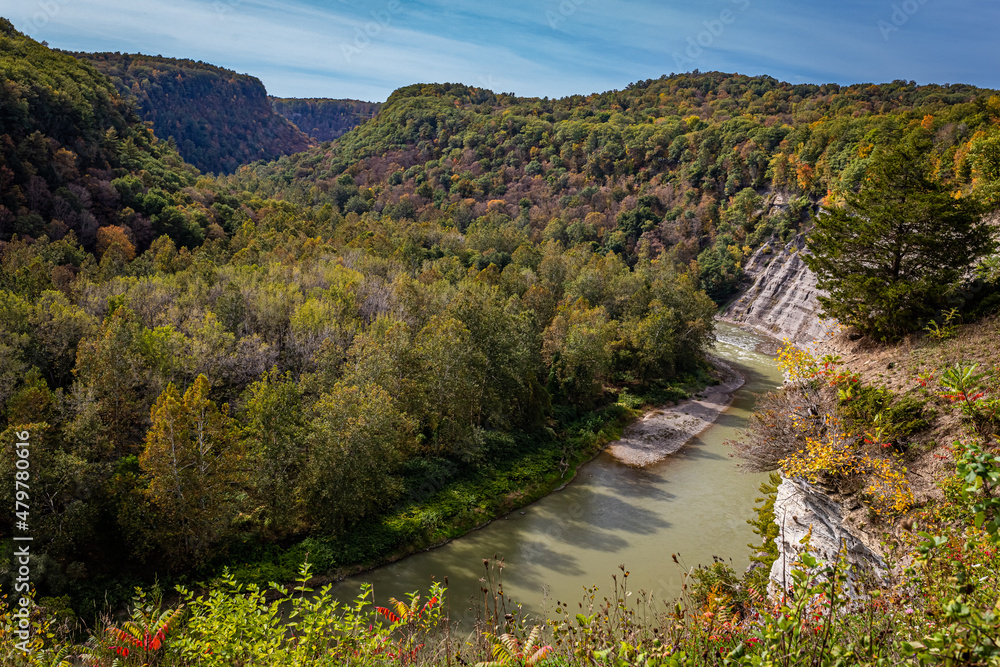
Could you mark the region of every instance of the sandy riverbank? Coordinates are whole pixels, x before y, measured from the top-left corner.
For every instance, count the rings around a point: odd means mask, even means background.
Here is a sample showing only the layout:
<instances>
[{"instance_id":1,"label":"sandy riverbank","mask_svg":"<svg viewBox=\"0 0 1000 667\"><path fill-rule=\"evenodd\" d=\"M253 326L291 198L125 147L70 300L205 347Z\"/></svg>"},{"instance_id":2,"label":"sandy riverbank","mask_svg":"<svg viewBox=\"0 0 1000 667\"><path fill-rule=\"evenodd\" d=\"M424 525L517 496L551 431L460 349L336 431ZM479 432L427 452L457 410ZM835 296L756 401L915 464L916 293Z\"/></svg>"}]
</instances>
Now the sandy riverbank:
<instances>
[{"instance_id":1,"label":"sandy riverbank","mask_svg":"<svg viewBox=\"0 0 1000 667\"><path fill-rule=\"evenodd\" d=\"M708 427L728 408L733 399L733 393L745 383L745 378L728 364L714 356L709 358L720 374L720 383L708 387L693 398L672 406L654 409L626 428L622 438L607 447L607 452L625 464L640 467L651 465L678 451L681 447Z\"/></svg>"}]
</instances>

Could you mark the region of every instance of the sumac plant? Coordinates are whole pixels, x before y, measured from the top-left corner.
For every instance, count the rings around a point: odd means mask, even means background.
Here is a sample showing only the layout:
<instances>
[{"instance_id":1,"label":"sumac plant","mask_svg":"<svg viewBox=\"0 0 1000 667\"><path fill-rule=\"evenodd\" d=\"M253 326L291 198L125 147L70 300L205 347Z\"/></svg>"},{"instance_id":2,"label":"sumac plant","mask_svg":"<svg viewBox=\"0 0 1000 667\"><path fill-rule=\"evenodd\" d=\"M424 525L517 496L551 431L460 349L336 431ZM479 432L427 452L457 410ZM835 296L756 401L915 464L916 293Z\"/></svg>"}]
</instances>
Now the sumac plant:
<instances>
[{"instance_id":1,"label":"sumac plant","mask_svg":"<svg viewBox=\"0 0 1000 667\"><path fill-rule=\"evenodd\" d=\"M141 665L158 664L161 658L168 633L176 626L184 612L183 605L170 609L160 610L160 604L147 601L146 595L140 590L137 594L136 602L131 613L131 618L118 625L108 625L102 633L94 636L95 652L88 656L87 664L95 666L136 664Z\"/></svg>"}]
</instances>

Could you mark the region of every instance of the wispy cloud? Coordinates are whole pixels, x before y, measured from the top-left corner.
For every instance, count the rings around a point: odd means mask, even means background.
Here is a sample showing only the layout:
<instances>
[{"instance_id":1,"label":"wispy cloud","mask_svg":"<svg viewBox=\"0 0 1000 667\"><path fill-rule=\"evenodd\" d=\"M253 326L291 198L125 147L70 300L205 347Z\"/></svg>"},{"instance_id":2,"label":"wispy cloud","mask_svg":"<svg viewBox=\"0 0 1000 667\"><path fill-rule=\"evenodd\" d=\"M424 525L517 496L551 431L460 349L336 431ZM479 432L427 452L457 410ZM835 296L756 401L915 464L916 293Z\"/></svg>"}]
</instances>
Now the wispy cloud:
<instances>
[{"instance_id":1,"label":"wispy cloud","mask_svg":"<svg viewBox=\"0 0 1000 667\"><path fill-rule=\"evenodd\" d=\"M620 88L633 81L690 68L770 74L779 78L846 83L911 78L921 81L963 81L989 86L1000 85L1000 72L991 32L1000 22L1000 5L984 0L905 0L920 9L886 41L877 26L902 0L880 2L796 3L791 0L509 0L505 2L437 0L143 0L0 0L0 12L30 35L63 49L141 52L196 59L259 76L273 95L384 98L395 88L417 82L454 81L527 95L558 96ZM703 44L693 59L676 58L693 41Z\"/></svg>"}]
</instances>

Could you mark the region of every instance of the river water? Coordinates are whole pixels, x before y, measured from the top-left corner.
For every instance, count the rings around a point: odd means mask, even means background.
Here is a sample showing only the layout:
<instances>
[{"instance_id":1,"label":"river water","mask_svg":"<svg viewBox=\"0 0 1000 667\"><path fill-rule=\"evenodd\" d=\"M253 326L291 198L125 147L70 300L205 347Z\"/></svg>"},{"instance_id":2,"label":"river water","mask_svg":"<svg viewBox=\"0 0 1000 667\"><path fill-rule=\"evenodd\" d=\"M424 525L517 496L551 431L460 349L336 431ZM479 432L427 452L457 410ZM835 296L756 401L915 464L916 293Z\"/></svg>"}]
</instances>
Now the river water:
<instances>
[{"instance_id":1,"label":"river water","mask_svg":"<svg viewBox=\"0 0 1000 667\"><path fill-rule=\"evenodd\" d=\"M551 615L557 600L574 604L582 599L586 587L599 586L598 600L611 588L611 577L622 563L630 571L629 590L651 592L666 602L680 595L683 570L670 557L677 553L685 567L710 563L713 556L722 557L740 573L749 564L747 543L756 538L747 522L764 475L741 473L725 442L734 438L753 408L755 395L779 387L783 379L773 357L755 351L763 338L724 323L718 323L715 352L745 376L748 382L736 392L733 404L713 425L666 460L643 469L627 467L605 453L581 467L575 480L563 489L448 544L339 582L334 587L334 597L346 601L357 595L362 582L371 582L380 605L390 596L403 599L406 593L427 589L432 580L448 578L452 619L470 618L472 597L482 600L480 579L484 574L483 560L496 556L504 558L503 590L530 615Z\"/></svg>"}]
</instances>

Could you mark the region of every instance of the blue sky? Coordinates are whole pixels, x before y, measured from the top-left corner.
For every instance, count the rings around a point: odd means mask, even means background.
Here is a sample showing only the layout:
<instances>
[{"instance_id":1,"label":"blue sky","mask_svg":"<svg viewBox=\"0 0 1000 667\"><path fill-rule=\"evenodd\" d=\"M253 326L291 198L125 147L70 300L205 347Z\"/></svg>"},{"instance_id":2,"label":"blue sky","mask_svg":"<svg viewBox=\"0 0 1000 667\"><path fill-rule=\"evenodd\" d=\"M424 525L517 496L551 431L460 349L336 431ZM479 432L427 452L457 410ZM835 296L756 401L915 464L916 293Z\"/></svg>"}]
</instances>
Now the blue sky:
<instances>
[{"instance_id":1,"label":"blue sky","mask_svg":"<svg viewBox=\"0 0 1000 667\"><path fill-rule=\"evenodd\" d=\"M0 14L12 20L19 30L54 47L73 50L138 52L201 60L259 77L273 96L347 98L381 101L397 87L419 82L457 82L525 95L554 97L622 88L634 81L695 69L770 75L785 81L854 83L913 79L920 83L968 83L1000 89L1000 52L995 43L1000 23L1000 3L996 0L895 0L864 2L857 0L707 0L623 0L603 2L595 0L303 0L282 3L275 0L0 0Z\"/></svg>"}]
</instances>

